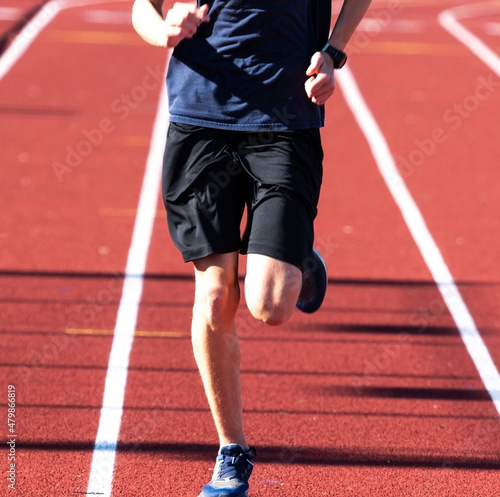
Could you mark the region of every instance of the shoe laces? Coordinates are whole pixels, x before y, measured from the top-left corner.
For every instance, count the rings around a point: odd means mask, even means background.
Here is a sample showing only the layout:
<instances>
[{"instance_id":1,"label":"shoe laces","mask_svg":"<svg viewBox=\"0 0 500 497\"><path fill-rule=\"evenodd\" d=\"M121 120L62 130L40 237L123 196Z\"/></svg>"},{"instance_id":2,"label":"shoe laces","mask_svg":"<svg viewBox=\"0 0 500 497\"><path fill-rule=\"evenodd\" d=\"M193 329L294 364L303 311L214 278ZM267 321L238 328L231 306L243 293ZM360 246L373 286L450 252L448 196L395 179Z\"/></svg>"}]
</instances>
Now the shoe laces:
<instances>
[{"instance_id":1,"label":"shoe laces","mask_svg":"<svg viewBox=\"0 0 500 497\"><path fill-rule=\"evenodd\" d=\"M240 479L247 480L251 473L253 468L253 463L252 459L255 455L255 449L251 448L249 450L232 454L228 454L222 453L217 456L217 469L216 471L217 479Z\"/></svg>"}]
</instances>

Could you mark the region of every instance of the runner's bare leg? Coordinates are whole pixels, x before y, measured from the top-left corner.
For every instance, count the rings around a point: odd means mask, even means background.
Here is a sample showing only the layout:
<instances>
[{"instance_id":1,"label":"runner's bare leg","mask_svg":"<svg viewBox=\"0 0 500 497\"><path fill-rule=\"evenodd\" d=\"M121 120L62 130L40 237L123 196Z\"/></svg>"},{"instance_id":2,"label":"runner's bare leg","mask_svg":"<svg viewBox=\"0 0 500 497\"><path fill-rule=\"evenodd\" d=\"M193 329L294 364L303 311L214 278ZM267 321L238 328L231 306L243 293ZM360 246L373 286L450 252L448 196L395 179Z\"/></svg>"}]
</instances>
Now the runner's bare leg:
<instances>
[{"instance_id":1,"label":"runner's bare leg","mask_svg":"<svg viewBox=\"0 0 500 497\"><path fill-rule=\"evenodd\" d=\"M245 449L249 448L243 432L242 417L242 405L240 379L240 351L234 321L240 298L238 278L238 253L214 254L194 262L195 268L196 286L192 325L192 340L194 354L217 430L221 447L230 443L237 443Z\"/></svg>"},{"instance_id":2,"label":"runner's bare leg","mask_svg":"<svg viewBox=\"0 0 500 497\"><path fill-rule=\"evenodd\" d=\"M194 262L196 282L195 301L193 310L192 331L192 340L194 354L219 437L221 447L230 443L237 443L245 449L249 448L243 431L240 374L241 355L235 327L235 317L240 298L240 292L238 280L238 253L214 254ZM249 254L247 258L247 274L245 282L245 292L249 309L255 318L271 325L281 324L291 318L300 289L301 271L293 265L257 254Z\"/></svg>"}]
</instances>

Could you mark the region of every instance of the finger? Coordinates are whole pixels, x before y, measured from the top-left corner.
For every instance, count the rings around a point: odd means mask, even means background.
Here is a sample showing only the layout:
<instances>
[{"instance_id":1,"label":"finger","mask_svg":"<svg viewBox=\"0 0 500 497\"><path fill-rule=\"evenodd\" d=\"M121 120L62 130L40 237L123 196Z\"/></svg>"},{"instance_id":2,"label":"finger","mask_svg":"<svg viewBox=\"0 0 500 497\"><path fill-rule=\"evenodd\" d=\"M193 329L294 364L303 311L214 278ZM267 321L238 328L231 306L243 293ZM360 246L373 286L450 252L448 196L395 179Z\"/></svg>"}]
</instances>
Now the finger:
<instances>
[{"instance_id":1,"label":"finger","mask_svg":"<svg viewBox=\"0 0 500 497\"><path fill-rule=\"evenodd\" d=\"M334 81L323 74L319 74L318 76L309 78L305 84L305 89L306 93L313 103L322 104L333 94L335 88Z\"/></svg>"},{"instance_id":2,"label":"finger","mask_svg":"<svg viewBox=\"0 0 500 497\"><path fill-rule=\"evenodd\" d=\"M333 91L329 91L329 92L316 96L311 99L312 102L318 105L324 105L332 95L334 93Z\"/></svg>"},{"instance_id":3,"label":"finger","mask_svg":"<svg viewBox=\"0 0 500 497\"><path fill-rule=\"evenodd\" d=\"M210 18L208 15L209 9L210 8L208 4L203 4L198 10L197 8L197 13L200 19L204 22L209 22Z\"/></svg>"},{"instance_id":4,"label":"finger","mask_svg":"<svg viewBox=\"0 0 500 497\"><path fill-rule=\"evenodd\" d=\"M318 74L321 68L322 62L322 58L320 53L316 51L311 58L310 64L306 71L306 75L309 76L313 76L314 74Z\"/></svg>"},{"instance_id":5,"label":"finger","mask_svg":"<svg viewBox=\"0 0 500 497\"><path fill-rule=\"evenodd\" d=\"M183 21L182 25L187 29L196 31L202 22L202 20L196 13L192 13L185 19Z\"/></svg>"},{"instance_id":6,"label":"finger","mask_svg":"<svg viewBox=\"0 0 500 497\"><path fill-rule=\"evenodd\" d=\"M191 38L195 33L197 28L193 25L189 27L184 23L183 25L182 23L179 25L172 25L174 24L167 25L166 33L168 38L170 47L174 47L181 41L186 38Z\"/></svg>"},{"instance_id":7,"label":"finger","mask_svg":"<svg viewBox=\"0 0 500 497\"><path fill-rule=\"evenodd\" d=\"M320 73L315 76L311 76L306 82L306 92L307 90L312 94L310 95L315 95L321 91L322 91L323 87L327 87L330 83L330 81L324 74Z\"/></svg>"},{"instance_id":8,"label":"finger","mask_svg":"<svg viewBox=\"0 0 500 497\"><path fill-rule=\"evenodd\" d=\"M189 5L185 6L186 10L185 12L190 14L188 15L199 22L198 23L204 22L208 22L209 20L208 12L210 7L207 3L198 8L194 5Z\"/></svg>"},{"instance_id":9,"label":"finger","mask_svg":"<svg viewBox=\"0 0 500 497\"><path fill-rule=\"evenodd\" d=\"M194 12L187 12L173 16L170 20L170 26L175 29L176 27L179 31L179 34L185 35L191 37L195 33L202 21Z\"/></svg>"},{"instance_id":10,"label":"finger","mask_svg":"<svg viewBox=\"0 0 500 497\"><path fill-rule=\"evenodd\" d=\"M306 93L309 98L312 98L313 94L313 85L316 77L312 76L305 82L305 89Z\"/></svg>"},{"instance_id":11,"label":"finger","mask_svg":"<svg viewBox=\"0 0 500 497\"><path fill-rule=\"evenodd\" d=\"M331 96L334 92L334 87L329 87L321 90L313 94L312 98L311 99L312 102L320 105L324 104Z\"/></svg>"},{"instance_id":12,"label":"finger","mask_svg":"<svg viewBox=\"0 0 500 497\"><path fill-rule=\"evenodd\" d=\"M187 28L194 29L196 31L203 22L209 22L210 19L208 15L207 15L209 7L206 3L200 8L195 8L195 10L189 13L185 20L186 24L185 24Z\"/></svg>"}]
</instances>

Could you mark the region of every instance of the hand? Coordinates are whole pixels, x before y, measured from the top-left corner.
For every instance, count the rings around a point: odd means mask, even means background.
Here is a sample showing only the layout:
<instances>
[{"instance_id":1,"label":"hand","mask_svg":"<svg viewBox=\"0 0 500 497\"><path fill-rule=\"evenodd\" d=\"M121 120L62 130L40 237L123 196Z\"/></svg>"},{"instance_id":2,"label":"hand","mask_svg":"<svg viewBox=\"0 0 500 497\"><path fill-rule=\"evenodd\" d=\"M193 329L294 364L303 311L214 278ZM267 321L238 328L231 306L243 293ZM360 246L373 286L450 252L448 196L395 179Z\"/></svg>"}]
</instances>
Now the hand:
<instances>
[{"instance_id":1,"label":"hand","mask_svg":"<svg viewBox=\"0 0 500 497\"><path fill-rule=\"evenodd\" d=\"M305 83L305 92L314 104L323 105L333 93L335 88L334 75L334 67L332 58L327 54L323 52L317 52L312 56L310 65L306 71L306 75L310 76Z\"/></svg>"},{"instance_id":2,"label":"hand","mask_svg":"<svg viewBox=\"0 0 500 497\"><path fill-rule=\"evenodd\" d=\"M195 5L191 3L186 3L177 2L173 6L167 13L164 23L165 27L166 41L166 46L172 48L176 46L181 41L186 38L191 38L196 32L202 22L208 22L210 19L208 15L209 6L205 4L199 8Z\"/></svg>"}]
</instances>

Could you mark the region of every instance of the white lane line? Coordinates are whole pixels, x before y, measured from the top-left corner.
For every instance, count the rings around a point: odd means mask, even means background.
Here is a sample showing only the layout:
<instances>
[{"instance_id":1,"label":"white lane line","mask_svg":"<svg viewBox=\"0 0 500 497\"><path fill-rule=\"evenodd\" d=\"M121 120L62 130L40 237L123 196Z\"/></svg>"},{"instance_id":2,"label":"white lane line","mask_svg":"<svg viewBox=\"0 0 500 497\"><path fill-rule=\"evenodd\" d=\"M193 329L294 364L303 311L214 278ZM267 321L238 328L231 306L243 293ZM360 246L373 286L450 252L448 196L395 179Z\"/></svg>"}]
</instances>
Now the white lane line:
<instances>
[{"instance_id":1,"label":"white lane line","mask_svg":"<svg viewBox=\"0 0 500 497\"><path fill-rule=\"evenodd\" d=\"M156 216L163 154L168 123L169 119L166 87L164 84L161 91L140 196L125 273L125 278L120 301L106 376L103 400L88 483L87 494L107 497L111 495L115 457L122 416L130 353L132 346L143 286L143 280L153 227ZM102 0L51 0L44 7L24 28L0 59L0 79L5 76L26 51L39 34L57 15L62 9L97 4ZM129 0L110 0L114 2L124 2Z\"/></svg>"},{"instance_id":2,"label":"white lane line","mask_svg":"<svg viewBox=\"0 0 500 497\"><path fill-rule=\"evenodd\" d=\"M485 386L499 414L500 414L500 375L481 337L472 317L436 244L426 225L425 221L399 172L386 140L375 119L367 105L351 72L347 67L337 74L337 80L348 105L353 113L370 147L380 172L396 203L432 275L458 329L468 352L474 363Z\"/></svg>"},{"instance_id":3,"label":"white lane line","mask_svg":"<svg viewBox=\"0 0 500 497\"><path fill-rule=\"evenodd\" d=\"M4 52L0 59L0 80L6 75L22 56L40 33L57 15L61 9L61 4L60 0L51 0L32 18L16 36L14 40L8 48Z\"/></svg>"},{"instance_id":4,"label":"white lane line","mask_svg":"<svg viewBox=\"0 0 500 497\"><path fill-rule=\"evenodd\" d=\"M166 89L163 85L153 130L151 144L141 191L131 244L128 255L125 280L117 318L107 372L102 406L89 479L87 493L107 497L111 496L115 457L122 416L130 353L132 346L143 286L143 279L153 226L156 215L160 183L162 160L169 117Z\"/></svg>"},{"instance_id":5,"label":"white lane line","mask_svg":"<svg viewBox=\"0 0 500 497\"><path fill-rule=\"evenodd\" d=\"M0 81L7 74L23 55L44 28L62 11L66 9L97 4L102 4L102 0L49 0L15 37L12 42L0 57ZM110 3L120 3L129 2L129 0L109 0Z\"/></svg>"},{"instance_id":6,"label":"white lane line","mask_svg":"<svg viewBox=\"0 0 500 497\"><path fill-rule=\"evenodd\" d=\"M473 4L445 10L438 15L438 21L442 27L455 37L467 48L495 72L500 77L500 57L476 36L462 25L458 20L459 19L475 17L483 15L500 13L500 5L488 4Z\"/></svg>"}]
</instances>

